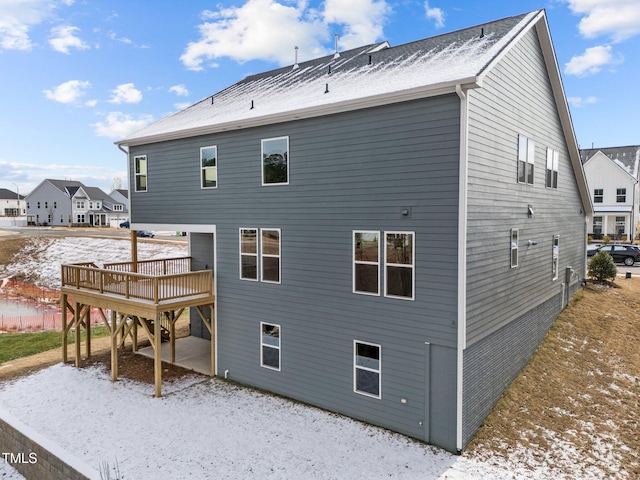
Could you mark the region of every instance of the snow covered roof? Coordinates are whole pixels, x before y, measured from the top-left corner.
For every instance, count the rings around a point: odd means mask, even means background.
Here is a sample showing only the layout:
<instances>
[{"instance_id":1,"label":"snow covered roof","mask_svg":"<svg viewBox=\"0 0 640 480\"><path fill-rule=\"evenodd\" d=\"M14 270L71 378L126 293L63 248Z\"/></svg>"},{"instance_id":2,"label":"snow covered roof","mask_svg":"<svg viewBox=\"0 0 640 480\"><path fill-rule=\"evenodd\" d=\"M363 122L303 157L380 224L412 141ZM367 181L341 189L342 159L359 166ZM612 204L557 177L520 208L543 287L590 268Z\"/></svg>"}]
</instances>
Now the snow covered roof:
<instances>
[{"instance_id":1,"label":"snow covered roof","mask_svg":"<svg viewBox=\"0 0 640 480\"><path fill-rule=\"evenodd\" d=\"M538 19L543 11L534 11L458 31L392 47L386 41L251 76L182 110L158 121L115 143L122 145L138 145L159 141L316 116L363 108L454 91L456 85L475 85L482 73L520 33Z\"/></svg>"},{"instance_id":2,"label":"snow covered roof","mask_svg":"<svg viewBox=\"0 0 640 480\"><path fill-rule=\"evenodd\" d=\"M580 151L582 162L585 163L600 151L623 169L630 175L636 179L639 177L640 159L640 146L635 146L613 147L601 148L581 149Z\"/></svg>"}]
</instances>

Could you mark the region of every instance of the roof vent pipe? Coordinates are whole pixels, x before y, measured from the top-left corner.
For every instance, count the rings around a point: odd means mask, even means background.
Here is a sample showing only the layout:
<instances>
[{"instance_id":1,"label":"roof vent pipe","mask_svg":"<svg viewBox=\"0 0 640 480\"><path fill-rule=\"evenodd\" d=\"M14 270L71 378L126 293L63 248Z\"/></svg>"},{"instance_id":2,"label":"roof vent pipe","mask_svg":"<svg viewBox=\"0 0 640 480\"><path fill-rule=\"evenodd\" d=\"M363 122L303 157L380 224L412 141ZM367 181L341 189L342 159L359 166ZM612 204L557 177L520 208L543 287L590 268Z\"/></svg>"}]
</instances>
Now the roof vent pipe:
<instances>
[{"instance_id":1,"label":"roof vent pipe","mask_svg":"<svg viewBox=\"0 0 640 480\"><path fill-rule=\"evenodd\" d=\"M371 65L372 63L372 55L369 55L368 58L368 64Z\"/></svg>"},{"instance_id":2,"label":"roof vent pipe","mask_svg":"<svg viewBox=\"0 0 640 480\"><path fill-rule=\"evenodd\" d=\"M296 46L294 47L295 51L295 62L293 66L293 68L294 70L299 68L298 61L298 46Z\"/></svg>"},{"instance_id":3,"label":"roof vent pipe","mask_svg":"<svg viewBox=\"0 0 640 480\"><path fill-rule=\"evenodd\" d=\"M335 34L334 32L335 46L335 50L334 59L341 57L338 51L338 42L339 36L337 32Z\"/></svg>"},{"instance_id":4,"label":"roof vent pipe","mask_svg":"<svg viewBox=\"0 0 640 480\"><path fill-rule=\"evenodd\" d=\"M483 38L484 36L484 27L482 27L481 30L480 38Z\"/></svg>"},{"instance_id":5,"label":"roof vent pipe","mask_svg":"<svg viewBox=\"0 0 640 480\"><path fill-rule=\"evenodd\" d=\"M330 92L329 91L328 83L326 83L325 90L324 94L325 92L325 94Z\"/></svg>"},{"instance_id":6,"label":"roof vent pipe","mask_svg":"<svg viewBox=\"0 0 640 480\"><path fill-rule=\"evenodd\" d=\"M254 109L254 102L255 101L251 100L251 105L250 109Z\"/></svg>"},{"instance_id":7,"label":"roof vent pipe","mask_svg":"<svg viewBox=\"0 0 640 480\"><path fill-rule=\"evenodd\" d=\"M331 65L329 65L328 70L328 74L331 74L332 73L331 69Z\"/></svg>"}]
</instances>

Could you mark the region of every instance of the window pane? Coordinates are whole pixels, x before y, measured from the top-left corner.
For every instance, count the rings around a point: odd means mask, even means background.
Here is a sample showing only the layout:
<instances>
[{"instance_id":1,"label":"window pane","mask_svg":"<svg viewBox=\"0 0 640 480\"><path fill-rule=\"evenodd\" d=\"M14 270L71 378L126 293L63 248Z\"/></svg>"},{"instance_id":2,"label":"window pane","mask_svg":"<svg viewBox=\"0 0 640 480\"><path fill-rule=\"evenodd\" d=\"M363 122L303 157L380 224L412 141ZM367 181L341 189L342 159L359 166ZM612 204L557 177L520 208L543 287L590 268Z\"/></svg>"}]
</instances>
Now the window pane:
<instances>
[{"instance_id":1,"label":"window pane","mask_svg":"<svg viewBox=\"0 0 640 480\"><path fill-rule=\"evenodd\" d=\"M409 267L401 267L387 266L386 271L387 278L386 279L386 294L389 295L407 297L411 298L413 295L413 274L412 276L413 269Z\"/></svg>"},{"instance_id":2,"label":"window pane","mask_svg":"<svg viewBox=\"0 0 640 480\"><path fill-rule=\"evenodd\" d=\"M264 281L279 282L280 280L279 275L280 259L277 257L262 257L263 276L262 277Z\"/></svg>"},{"instance_id":3,"label":"window pane","mask_svg":"<svg viewBox=\"0 0 640 480\"><path fill-rule=\"evenodd\" d=\"M279 230L268 230L264 229L262 232L262 253L266 255L280 255L280 247Z\"/></svg>"},{"instance_id":4,"label":"window pane","mask_svg":"<svg viewBox=\"0 0 640 480\"><path fill-rule=\"evenodd\" d=\"M208 147L201 149L201 163L202 167L216 167L217 147Z\"/></svg>"},{"instance_id":5,"label":"window pane","mask_svg":"<svg viewBox=\"0 0 640 480\"><path fill-rule=\"evenodd\" d=\"M217 183L217 168L205 168L202 172L203 179L202 181L202 185L204 188L211 187L215 187Z\"/></svg>"},{"instance_id":6,"label":"window pane","mask_svg":"<svg viewBox=\"0 0 640 480\"><path fill-rule=\"evenodd\" d=\"M278 349L267 346L262 346L262 362L263 366L266 366L278 369L280 368L280 350Z\"/></svg>"},{"instance_id":7,"label":"window pane","mask_svg":"<svg viewBox=\"0 0 640 480\"><path fill-rule=\"evenodd\" d=\"M527 166L527 183L529 184L533 184L534 182L534 164L532 163L528 163Z\"/></svg>"},{"instance_id":8,"label":"window pane","mask_svg":"<svg viewBox=\"0 0 640 480\"><path fill-rule=\"evenodd\" d=\"M378 232L355 232L354 237L354 250L355 260L358 261L379 262L379 243Z\"/></svg>"},{"instance_id":9,"label":"window pane","mask_svg":"<svg viewBox=\"0 0 640 480\"><path fill-rule=\"evenodd\" d=\"M241 255L241 278L248 279L257 279L257 256L245 255Z\"/></svg>"},{"instance_id":10,"label":"window pane","mask_svg":"<svg viewBox=\"0 0 640 480\"><path fill-rule=\"evenodd\" d=\"M135 178L136 184L136 190L139 191L145 191L147 188L147 181L146 176L138 175L137 174Z\"/></svg>"},{"instance_id":11,"label":"window pane","mask_svg":"<svg viewBox=\"0 0 640 480\"><path fill-rule=\"evenodd\" d=\"M413 234L386 234L386 263L411 265L413 262Z\"/></svg>"},{"instance_id":12,"label":"window pane","mask_svg":"<svg viewBox=\"0 0 640 480\"><path fill-rule=\"evenodd\" d=\"M355 264L355 290L360 292L373 293L377 294L379 290L378 287L378 265L362 264Z\"/></svg>"},{"instance_id":13,"label":"window pane","mask_svg":"<svg viewBox=\"0 0 640 480\"><path fill-rule=\"evenodd\" d=\"M267 345L278 347L280 346L280 329L278 325L262 324L262 342Z\"/></svg>"},{"instance_id":14,"label":"window pane","mask_svg":"<svg viewBox=\"0 0 640 480\"><path fill-rule=\"evenodd\" d=\"M526 162L522 161L518 161L518 182L523 183L527 182L526 181Z\"/></svg>"},{"instance_id":15,"label":"window pane","mask_svg":"<svg viewBox=\"0 0 640 480\"><path fill-rule=\"evenodd\" d=\"M356 375L355 384L356 391L370 394L376 396L380 396L379 385L379 373L361 369L356 368L355 377Z\"/></svg>"},{"instance_id":16,"label":"window pane","mask_svg":"<svg viewBox=\"0 0 640 480\"><path fill-rule=\"evenodd\" d=\"M146 174L147 172L146 157L142 156L143 157L135 157L135 172L138 174Z\"/></svg>"},{"instance_id":17,"label":"window pane","mask_svg":"<svg viewBox=\"0 0 640 480\"><path fill-rule=\"evenodd\" d=\"M257 254L257 230L253 229L242 229L241 232L241 253L248 253Z\"/></svg>"},{"instance_id":18,"label":"window pane","mask_svg":"<svg viewBox=\"0 0 640 480\"><path fill-rule=\"evenodd\" d=\"M263 183L267 184L272 183L288 183L288 138L281 138L277 139L262 140L263 172Z\"/></svg>"},{"instance_id":19,"label":"window pane","mask_svg":"<svg viewBox=\"0 0 640 480\"><path fill-rule=\"evenodd\" d=\"M376 345L371 345L363 343L356 343L356 365L374 369L379 369L380 347Z\"/></svg>"}]
</instances>

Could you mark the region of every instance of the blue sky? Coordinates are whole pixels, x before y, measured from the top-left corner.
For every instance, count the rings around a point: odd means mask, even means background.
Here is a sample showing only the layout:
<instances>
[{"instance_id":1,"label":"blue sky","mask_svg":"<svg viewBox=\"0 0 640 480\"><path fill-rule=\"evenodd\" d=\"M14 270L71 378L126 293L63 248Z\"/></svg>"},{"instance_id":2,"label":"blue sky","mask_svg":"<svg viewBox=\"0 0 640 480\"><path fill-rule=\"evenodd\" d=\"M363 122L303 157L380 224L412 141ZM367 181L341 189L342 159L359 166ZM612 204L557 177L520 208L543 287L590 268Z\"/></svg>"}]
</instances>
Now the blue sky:
<instances>
[{"instance_id":1,"label":"blue sky","mask_svg":"<svg viewBox=\"0 0 640 480\"><path fill-rule=\"evenodd\" d=\"M581 148L634 145L640 144L638 81L640 77L640 0L420 0L253 0L221 1L187 0L0 0L0 187L27 194L45 178L69 178L110 191L117 178L126 189L126 157L113 142L148 124L218 91L248 75L294 63L294 46L299 46L299 61L333 52L335 31L339 34L340 50L384 40L399 44L542 8L546 10L578 141Z\"/></svg>"}]
</instances>

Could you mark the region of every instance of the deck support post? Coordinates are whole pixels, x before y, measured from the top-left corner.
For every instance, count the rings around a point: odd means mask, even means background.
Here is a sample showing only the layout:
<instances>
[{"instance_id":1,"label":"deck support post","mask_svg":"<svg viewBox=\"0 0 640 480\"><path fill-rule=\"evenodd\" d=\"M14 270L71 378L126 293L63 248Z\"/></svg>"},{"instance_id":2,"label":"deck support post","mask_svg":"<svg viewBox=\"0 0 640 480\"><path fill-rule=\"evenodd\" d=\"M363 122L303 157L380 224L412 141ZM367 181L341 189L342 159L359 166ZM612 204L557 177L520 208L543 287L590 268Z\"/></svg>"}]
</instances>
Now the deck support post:
<instances>
[{"instance_id":1,"label":"deck support post","mask_svg":"<svg viewBox=\"0 0 640 480\"><path fill-rule=\"evenodd\" d=\"M87 304L86 309L84 316L85 320L86 340L86 358L90 358L91 354L91 334L90 336L91 330L91 306Z\"/></svg>"},{"instance_id":2,"label":"deck support post","mask_svg":"<svg viewBox=\"0 0 640 480\"><path fill-rule=\"evenodd\" d=\"M117 328L117 312L112 310L111 313L111 373L111 379L114 383L118 378L118 338L117 340L119 328Z\"/></svg>"},{"instance_id":3,"label":"deck support post","mask_svg":"<svg viewBox=\"0 0 640 480\"><path fill-rule=\"evenodd\" d=\"M175 329L176 315L173 309L169 314L170 315L169 322L170 345L170 349L171 363L175 363L176 354L175 343Z\"/></svg>"},{"instance_id":4,"label":"deck support post","mask_svg":"<svg viewBox=\"0 0 640 480\"><path fill-rule=\"evenodd\" d=\"M61 297L62 315L62 362L66 363L68 359L68 344L67 313L67 295L63 293Z\"/></svg>"},{"instance_id":5,"label":"deck support post","mask_svg":"<svg viewBox=\"0 0 640 480\"><path fill-rule=\"evenodd\" d=\"M137 268L138 259L137 242L137 231L131 229L130 233L131 243L132 272L137 273L138 269Z\"/></svg>"},{"instance_id":6,"label":"deck support post","mask_svg":"<svg viewBox=\"0 0 640 480\"><path fill-rule=\"evenodd\" d=\"M161 342L162 338L161 333L161 326L160 324L161 314L157 314L156 317L153 332L153 336L152 340L154 344L154 373L155 393L155 397L161 397L162 366L162 353L161 349L162 347Z\"/></svg>"},{"instance_id":7,"label":"deck support post","mask_svg":"<svg viewBox=\"0 0 640 480\"><path fill-rule=\"evenodd\" d=\"M76 368L80 368L81 350L81 337L80 333L81 317L81 305L79 302L75 302L74 322L75 332L75 364Z\"/></svg>"}]
</instances>

